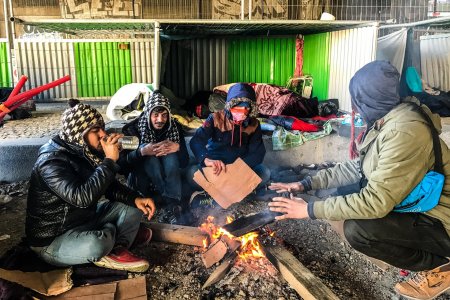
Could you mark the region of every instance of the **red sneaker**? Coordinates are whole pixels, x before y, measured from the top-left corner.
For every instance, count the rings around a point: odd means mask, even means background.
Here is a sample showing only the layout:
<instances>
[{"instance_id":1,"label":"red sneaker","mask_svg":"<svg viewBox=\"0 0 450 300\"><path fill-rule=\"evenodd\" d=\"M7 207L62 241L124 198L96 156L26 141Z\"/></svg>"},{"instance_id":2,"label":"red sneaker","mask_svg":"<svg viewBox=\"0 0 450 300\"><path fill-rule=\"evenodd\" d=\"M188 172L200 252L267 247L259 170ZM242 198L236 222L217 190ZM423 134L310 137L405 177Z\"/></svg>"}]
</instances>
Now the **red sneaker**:
<instances>
[{"instance_id":1,"label":"red sneaker","mask_svg":"<svg viewBox=\"0 0 450 300\"><path fill-rule=\"evenodd\" d=\"M149 262L146 260L136 256L126 249L127 248L119 247L112 250L111 253L103 257L98 261L93 263L97 266L112 269L121 270L125 270L131 272L144 272L148 270L149 266Z\"/></svg>"},{"instance_id":2,"label":"red sneaker","mask_svg":"<svg viewBox=\"0 0 450 300\"><path fill-rule=\"evenodd\" d=\"M138 247L141 246L147 246L151 240L152 236L152 230L144 225L142 224L141 224L137 233L134 241L131 247L132 248Z\"/></svg>"}]
</instances>

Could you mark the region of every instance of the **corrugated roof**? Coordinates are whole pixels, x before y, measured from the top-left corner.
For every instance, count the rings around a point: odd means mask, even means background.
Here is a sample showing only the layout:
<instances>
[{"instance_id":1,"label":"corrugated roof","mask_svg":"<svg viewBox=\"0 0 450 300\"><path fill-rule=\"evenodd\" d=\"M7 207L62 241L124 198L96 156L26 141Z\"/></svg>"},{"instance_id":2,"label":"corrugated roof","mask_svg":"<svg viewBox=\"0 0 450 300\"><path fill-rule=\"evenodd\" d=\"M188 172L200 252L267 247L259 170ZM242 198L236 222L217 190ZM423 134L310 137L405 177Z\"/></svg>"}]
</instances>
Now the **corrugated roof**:
<instances>
[{"instance_id":1,"label":"corrugated roof","mask_svg":"<svg viewBox=\"0 0 450 300\"><path fill-rule=\"evenodd\" d=\"M88 34L99 34L103 33L108 34L153 34L155 26L159 23L161 34L167 36L187 36L230 35L255 35L268 34L272 35L287 34L308 34L326 32L346 29L364 26L376 26L378 22L358 21L319 21L297 20L171 20L135 19L49 19L45 20L39 19L16 19L13 21L26 25L34 26L39 28L81 36Z\"/></svg>"}]
</instances>

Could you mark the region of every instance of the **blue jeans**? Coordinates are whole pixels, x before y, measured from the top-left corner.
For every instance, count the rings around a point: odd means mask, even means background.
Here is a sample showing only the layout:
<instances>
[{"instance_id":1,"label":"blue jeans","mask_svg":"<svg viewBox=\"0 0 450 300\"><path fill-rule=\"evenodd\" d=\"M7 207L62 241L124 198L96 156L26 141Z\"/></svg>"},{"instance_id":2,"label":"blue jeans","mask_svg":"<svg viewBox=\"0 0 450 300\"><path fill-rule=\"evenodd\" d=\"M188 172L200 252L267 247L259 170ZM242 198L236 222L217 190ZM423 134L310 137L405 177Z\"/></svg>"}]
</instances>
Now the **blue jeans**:
<instances>
[{"instance_id":1,"label":"blue jeans","mask_svg":"<svg viewBox=\"0 0 450 300\"><path fill-rule=\"evenodd\" d=\"M110 253L115 245L120 245L128 248L134 240L138 230L142 216L142 212L138 209L119 202L114 202L106 201L98 204L95 219L89 223L71 229L54 239L50 245L43 247L32 247L32 250L42 259L48 263L57 266L67 266L87 263L97 261L104 256Z\"/></svg>"},{"instance_id":2,"label":"blue jeans","mask_svg":"<svg viewBox=\"0 0 450 300\"><path fill-rule=\"evenodd\" d=\"M151 188L152 183L157 192L164 197L179 200L181 199L181 172L179 166L178 153L173 153L161 157L151 156L145 157L143 163L137 166L130 175L128 182L130 186L145 196L151 196L152 193Z\"/></svg>"},{"instance_id":3,"label":"blue jeans","mask_svg":"<svg viewBox=\"0 0 450 300\"><path fill-rule=\"evenodd\" d=\"M262 180L262 182L258 185L256 189L258 190L258 189L263 187L267 184L270 179L270 172L269 168L268 168L262 164L259 164L252 168L252 169ZM202 188L193 180L194 174L195 172L199 170L199 166L200 165L196 164L195 165L189 166L186 173L186 178L192 188L196 190L201 190Z\"/></svg>"}]
</instances>

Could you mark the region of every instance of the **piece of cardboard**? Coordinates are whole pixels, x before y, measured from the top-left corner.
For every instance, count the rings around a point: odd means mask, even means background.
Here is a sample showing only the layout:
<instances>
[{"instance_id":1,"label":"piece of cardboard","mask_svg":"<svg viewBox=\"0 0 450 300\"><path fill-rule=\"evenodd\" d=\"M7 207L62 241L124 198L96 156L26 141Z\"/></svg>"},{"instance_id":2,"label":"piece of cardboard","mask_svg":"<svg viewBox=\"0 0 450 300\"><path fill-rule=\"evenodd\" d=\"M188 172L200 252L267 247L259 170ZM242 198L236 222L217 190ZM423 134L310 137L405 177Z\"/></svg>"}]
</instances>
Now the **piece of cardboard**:
<instances>
[{"instance_id":1,"label":"piece of cardboard","mask_svg":"<svg viewBox=\"0 0 450 300\"><path fill-rule=\"evenodd\" d=\"M134 278L128 279L102 284L77 287L57 296L43 298L50 300L73 300L77 299L103 300L134 300L147 299L146 284L146 280L145 276L142 276Z\"/></svg>"},{"instance_id":2,"label":"piece of cardboard","mask_svg":"<svg viewBox=\"0 0 450 300\"><path fill-rule=\"evenodd\" d=\"M218 175L214 175L212 166L203 168L204 176L200 170L194 174L194 181L198 184L223 208L227 208L234 203L240 202L242 200L254 190L262 180L240 157L234 163L226 165L226 172L222 172Z\"/></svg>"}]
</instances>

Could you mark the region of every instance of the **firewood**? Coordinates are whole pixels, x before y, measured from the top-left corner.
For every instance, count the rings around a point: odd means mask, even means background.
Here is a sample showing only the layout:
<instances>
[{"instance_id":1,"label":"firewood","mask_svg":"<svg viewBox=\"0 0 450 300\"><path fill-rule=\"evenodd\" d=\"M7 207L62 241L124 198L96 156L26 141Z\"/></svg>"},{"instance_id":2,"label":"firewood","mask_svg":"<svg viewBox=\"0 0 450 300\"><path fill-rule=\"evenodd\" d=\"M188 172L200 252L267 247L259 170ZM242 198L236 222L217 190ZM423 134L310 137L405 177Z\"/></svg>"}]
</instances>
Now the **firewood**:
<instances>
[{"instance_id":1,"label":"firewood","mask_svg":"<svg viewBox=\"0 0 450 300\"><path fill-rule=\"evenodd\" d=\"M159 223L150 223L146 225L151 229L153 233L152 240L156 241L176 243L196 246L203 247L203 242L205 239L209 240L208 235L202 232L199 228L195 227L176 225L167 224Z\"/></svg>"},{"instance_id":2,"label":"firewood","mask_svg":"<svg viewBox=\"0 0 450 300\"><path fill-rule=\"evenodd\" d=\"M316 277L299 261L286 249L281 246L263 246L266 255L269 260L280 272L283 277L298 294L305 300L315 299L320 300L333 300L340 299Z\"/></svg>"},{"instance_id":3,"label":"firewood","mask_svg":"<svg viewBox=\"0 0 450 300\"><path fill-rule=\"evenodd\" d=\"M204 289L218 282L224 278L233 265L237 256L237 255L234 251L227 256L224 260L213 272L209 277L202 287L202 289Z\"/></svg>"},{"instance_id":4,"label":"firewood","mask_svg":"<svg viewBox=\"0 0 450 300\"><path fill-rule=\"evenodd\" d=\"M203 253L201 255L202 260L206 268L210 267L221 260L226 254L228 250L227 244L221 240L218 240L214 243Z\"/></svg>"}]
</instances>

